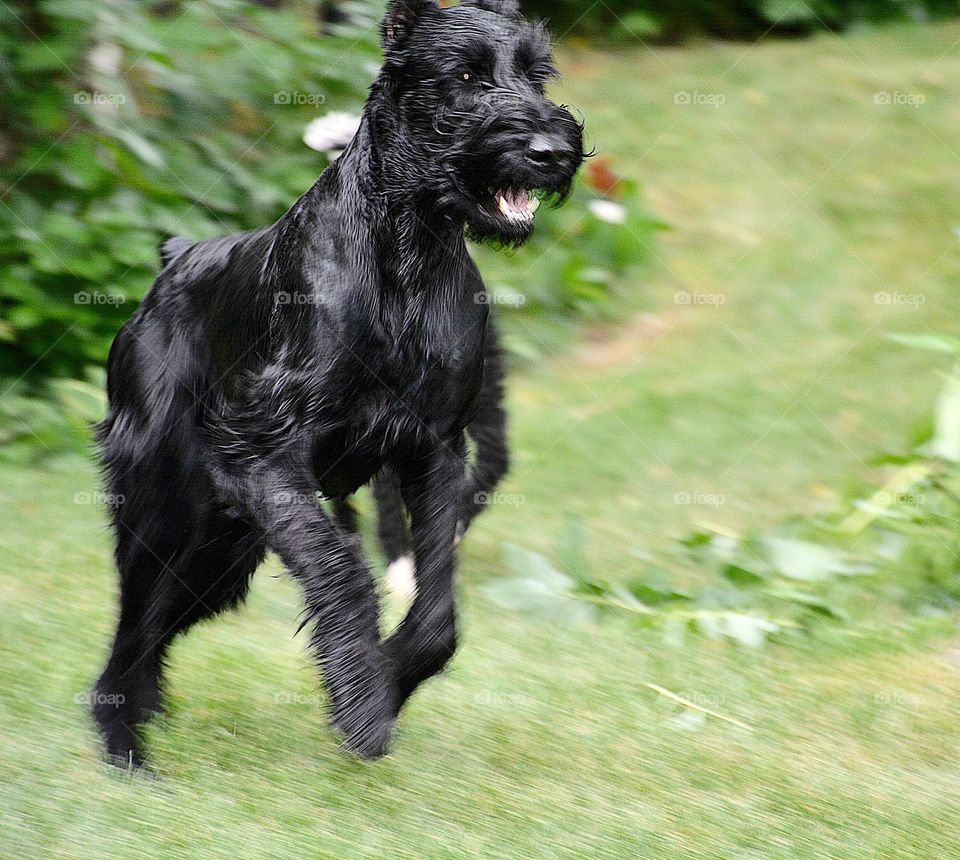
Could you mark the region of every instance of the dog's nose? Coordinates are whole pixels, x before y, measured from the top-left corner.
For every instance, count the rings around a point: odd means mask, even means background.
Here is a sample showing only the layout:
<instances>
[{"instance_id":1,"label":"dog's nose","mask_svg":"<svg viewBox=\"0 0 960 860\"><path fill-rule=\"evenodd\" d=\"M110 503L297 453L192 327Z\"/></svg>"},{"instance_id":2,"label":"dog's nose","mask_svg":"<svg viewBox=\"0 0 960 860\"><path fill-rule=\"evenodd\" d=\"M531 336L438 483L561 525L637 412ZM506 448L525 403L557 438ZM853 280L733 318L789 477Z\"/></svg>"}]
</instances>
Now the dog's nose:
<instances>
[{"instance_id":1,"label":"dog's nose","mask_svg":"<svg viewBox=\"0 0 960 860\"><path fill-rule=\"evenodd\" d=\"M527 153L527 158L531 163L540 168L554 167L560 159L563 146L559 138L547 135L538 134L529 142Z\"/></svg>"}]
</instances>

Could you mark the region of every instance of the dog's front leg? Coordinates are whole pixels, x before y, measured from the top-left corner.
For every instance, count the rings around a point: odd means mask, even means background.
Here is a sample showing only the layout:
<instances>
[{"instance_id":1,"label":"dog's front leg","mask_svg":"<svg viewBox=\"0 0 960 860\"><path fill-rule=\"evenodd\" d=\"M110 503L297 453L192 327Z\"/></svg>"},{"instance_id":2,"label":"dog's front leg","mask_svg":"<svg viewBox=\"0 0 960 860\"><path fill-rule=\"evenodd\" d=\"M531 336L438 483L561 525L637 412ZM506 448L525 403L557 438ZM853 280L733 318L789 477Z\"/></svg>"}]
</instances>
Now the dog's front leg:
<instances>
[{"instance_id":1,"label":"dog's front leg","mask_svg":"<svg viewBox=\"0 0 960 860\"><path fill-rule=\"evenodd\" d=\"M345 737L346 748L360 757L373 758L387 753L392 725L398 708L396 684L384 658L379 633L378 605L374 583L357 543L326 514L317 501L311 478L292 469L274 468L257 476L255 490L249 492L252 512L268 543L302 587L305 600L305 623L313 623L312 643L321 664L331 702L331 722Z\"/></svg>"},{"instance_id":2,"label":"dog's front leg","mask_svg":"<svg viewBox=\"0 0 960 860\"><path fill-rule=\"evenodd\" d=\"M398 688L398 709L420 683L440 671L454 653L456 645L456 627L454 586L455 554L454 548L460 495L464 478L464 441L462 435L441 444L431 455L413 463L406 463L401 471L401 489L411 517L411 531L416 571L416 596L405 618L386 644L387 655L395 671Z\"/></svg>"}]
</instances>

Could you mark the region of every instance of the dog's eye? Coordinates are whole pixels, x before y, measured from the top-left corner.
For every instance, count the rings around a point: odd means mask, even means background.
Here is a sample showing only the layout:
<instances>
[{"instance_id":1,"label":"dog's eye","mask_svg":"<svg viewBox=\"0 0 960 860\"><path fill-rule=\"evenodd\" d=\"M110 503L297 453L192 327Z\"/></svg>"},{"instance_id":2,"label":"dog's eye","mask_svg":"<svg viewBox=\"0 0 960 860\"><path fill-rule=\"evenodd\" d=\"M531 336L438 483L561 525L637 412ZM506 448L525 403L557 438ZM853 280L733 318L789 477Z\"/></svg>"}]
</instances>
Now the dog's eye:
<instances>
[{"instance_id":1,"label":"dog's eye","mask_svg":"<svg viewBox=\"0 0 960 860\"><path fill-rule=\"evenodd\" d=\"M466 72L465 71L462 75L462 80L470 82L473 78L473 77L470 73Z\"/></svg>"}]
</instances>

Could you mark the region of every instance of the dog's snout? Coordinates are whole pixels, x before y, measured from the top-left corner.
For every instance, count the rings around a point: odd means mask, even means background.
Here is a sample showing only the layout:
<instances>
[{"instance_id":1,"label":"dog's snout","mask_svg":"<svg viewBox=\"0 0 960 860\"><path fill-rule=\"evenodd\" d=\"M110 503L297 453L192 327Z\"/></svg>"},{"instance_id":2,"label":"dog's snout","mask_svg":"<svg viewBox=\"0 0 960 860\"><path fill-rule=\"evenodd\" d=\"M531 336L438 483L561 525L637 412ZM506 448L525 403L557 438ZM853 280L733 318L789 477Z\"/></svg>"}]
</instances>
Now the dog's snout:
<instances>
[{"instance_id":1,"label":"dog's snout","mask_svg":"<svg viewBox=\"0 0 960 860\"><path fill-rule=\"evenodd\" d=\"M527 159L538 168L552 168L561 160L564 149L563 141L552 135L538 134L533 137L527 148Z\"/></svg>"}]
</instances>

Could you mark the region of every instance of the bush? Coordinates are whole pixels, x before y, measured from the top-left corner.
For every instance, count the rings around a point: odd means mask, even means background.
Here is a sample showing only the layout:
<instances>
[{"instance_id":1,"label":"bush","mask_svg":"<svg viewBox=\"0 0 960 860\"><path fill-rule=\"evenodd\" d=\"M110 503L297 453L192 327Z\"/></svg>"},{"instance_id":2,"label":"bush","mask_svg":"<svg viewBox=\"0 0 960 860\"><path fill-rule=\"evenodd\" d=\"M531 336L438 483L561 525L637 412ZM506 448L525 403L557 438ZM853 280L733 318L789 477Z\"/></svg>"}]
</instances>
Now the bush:
<instances>
[{"instance_id":1,"label":"bush","mask_svg":"<svg viewBox=\"0 0 960 860\"><path fill-rule=\"evenodd\" d=\"M344 31L339 38L317 38L314 5L278 10L225 0L188 4L165 15L139 3L50 0L43 3L0 4L0 78L5 95L0 127L0 377L81 377L89 366L103 364L110 339L148 289L158 269L157 244L169 234L182 234L197 239L270 223L312 183L326 161L301 143L307 119L337 104L358 105L377 59L373 30Z\"/></svg>"},{"instance_id":2,"label":"bush","mask_svg":"<svg viewBox=\"0 0 960 860\"><path fill-rule=\"evenodd\" d=\"M953 16L960 12L960 5L954 0L807 0L803 2L788 0L670 0L607 0L584 10L585 5L577 0L524 0L524 8L527 13L549 18L555 31L564 35L572 30L593 34L611 34L614 38L626 39L639 37L656 41L677 42L696 34L732 39L756 38L769 32L785 34L804 34L820 29L843 29L857 24L901 20L929 20Z\"/></svg>"}]
</instances>

